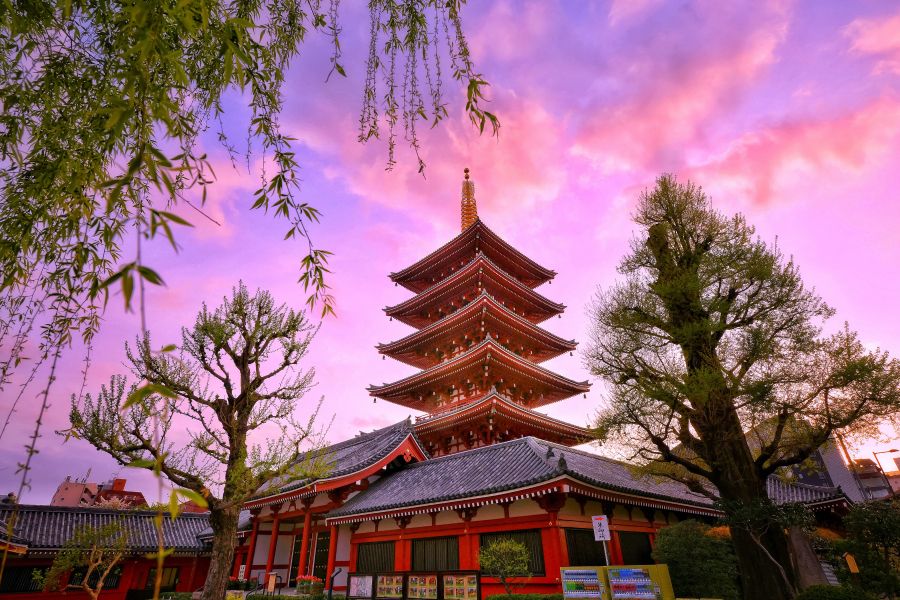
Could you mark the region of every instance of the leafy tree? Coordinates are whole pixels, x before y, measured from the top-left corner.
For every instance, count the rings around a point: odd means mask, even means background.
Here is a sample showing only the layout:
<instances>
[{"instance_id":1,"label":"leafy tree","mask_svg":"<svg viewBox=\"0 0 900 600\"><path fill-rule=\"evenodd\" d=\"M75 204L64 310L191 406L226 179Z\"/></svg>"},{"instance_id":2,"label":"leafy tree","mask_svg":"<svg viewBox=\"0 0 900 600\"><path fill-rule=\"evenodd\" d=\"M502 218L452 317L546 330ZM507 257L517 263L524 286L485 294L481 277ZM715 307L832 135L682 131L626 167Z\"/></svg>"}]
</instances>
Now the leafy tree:
<instances>
[{"instance_id":1,"label":"leafy tree","mask_svg":"<svg viewBox=\"0 0 900 600\"><path fill-rule=\"evenodd\" d=\"M593 325L585 361L592 372L610 383L611 398L598 417L597 430L601 440L615 440L630 450L645 472L681 481L697 492L721 498L729 511L743 504L757 513L767 503L766 479L778 470L804 461L838 430L850 435L874 432L883 421L896 423L900 414L900 364L880 350L868 351L847 325L832 335L823 335L822 326L835 312L803 283L796 265L774 246L759 239L741 214L728 217L714 210L701 190L667 175L658 178L656 188L641 195L634 218L642 232L620 264L621 281L598 293L591 309ZM741 573L753 583L742 587L746 599L781 600L793 596L794 579L784 530L765 518L731 528Z\"/></svg>"},{"instance_id":2,"label":"leafy tree","mask_svg":"<svg viewBox=\"0 0 900 600\"><path fill-rule=\"evenodd\" d=\"M655 539L653 557L656 562L668 565L674 590L679 597L712 597L727 600L737 600L740 594L737 577L737 562L729 539L711 534L709 526L694 520L686 520L660 530Z\"/></svg>"},{"instance_id":3,"label":"leafy tree","mask_svg":"<svg viewBox=\"0 0 900 600\"><path fill-rule=\"evenodd\" d=\"M337 0L186 0L177 2L101 0L33 0L0 5L0 259L0 389L5 388L23 361L30 368L0 430L1 439L21 398L42 367L47 371L39 414L23 463L19 497L25 489L60 355L79 336L87 344L85 373L90 362L91 348L111 286L119 286L128 309L138 297L143 324L143 284L163 285L163 276L142 260L142 245L160 237L177 249L175 230L192 224L185 215L212 220L202 211L207 191L216 178L200 145L201 135L217 135L234 164L254 165L261 182L247 206L271 213L285 222L285 236L307 242L298 267L308 303L327 314L335 310L327 279L330 252L314 245L308 227L320 219L320 209L300 197L299 163L289 135L280 124L285 74L312 32L332 39L331 72L344 75ZM486 82L472 62L461 21L462 0L374 1L369 2L370 34L359 136L361 142L377 138L387 125L388 165L393 167L395 139L399 129L418 155L417 122L440 123L448 113L441 80L449 73L465 89L465 112L478 129L499 130L499 120L485 108ZM229 102L246 104L246 122L225 111ZM245 132L246 147L231 138L224 121Z\"/></svg>"},{"instance_id":4,"label":"leafy tree","mask_svg":"<svg viewBox=\"0 0 900 600\"><path fill-rule=\"evenodd\" d=\"M279 479L320 476L324 467L316 451L304 455L304 446L314 440L313 422L316 410L306 421L298 422L294 416L297 402L313 385L314 370L299 370L315 332L304 314L276 304L268 291L257 291L252 297L242 283L212 312L204 305L192 328L183 328L181 353L152 351L149 335L138 340L135 348L126 347L133 375L147 384L126 391L125 376L116 376L94 396L87 394L82 402L73 397L70 416L72 434L86 440L124 465L156 470L185 491L187 498L208 505L213 536L210 566L202 599L217 600L224 596L233 556L240 507L255 491ZM187 421L179 433L190 439L179 446L171 437L175 416ZM251 443L250 434L266 427L264 444ZM163 413L154 420L153 411Z\"/></svg>"},{"instance_id":5,"label":"leafy tree","mask_svg":"<svg viewBox=\"0 0 900 600\"><path fill-rule=\"evenodd\" d=\"M529 559L529 551L523 543L507 538L501 538L493 541L480 550L479 558L480 568L483 573L495 576L499 579L508 596L512 594L509 578L530 576Z\"/></svg>"},{"instance_id":6,"label":"leafy tree","mask_svg":"<svg viewBox=\"0 0 900 600\"><path fill-rule=\"evenodd\" d=\"M97 600L109 575L120 563L128 551L128 531L119 520L96 528L89 525L80 526L76 528L72 537L67 541L56 555L50 569L42 576L38 577L40 585L49 591L60 589L63 579L76 570L79 580L70 580L68 585L77 585L90 596L91 600Z\"/></svg>"},{"instance_id":7,"label":"leafy tree","mask_svg":"<svg viewBox=\"0 0 900 600\"><path fill-rule=\"evenodd\" d=\"M894 600L900 593L900 500L895 499L889 502L875 501L855 505L844 519L847 535L847 539L837 544L839 552L850 552L854 557L860 570L859 579L851 578L851 582L861 585L865 590Z\"/></svg>"}]
</instances>

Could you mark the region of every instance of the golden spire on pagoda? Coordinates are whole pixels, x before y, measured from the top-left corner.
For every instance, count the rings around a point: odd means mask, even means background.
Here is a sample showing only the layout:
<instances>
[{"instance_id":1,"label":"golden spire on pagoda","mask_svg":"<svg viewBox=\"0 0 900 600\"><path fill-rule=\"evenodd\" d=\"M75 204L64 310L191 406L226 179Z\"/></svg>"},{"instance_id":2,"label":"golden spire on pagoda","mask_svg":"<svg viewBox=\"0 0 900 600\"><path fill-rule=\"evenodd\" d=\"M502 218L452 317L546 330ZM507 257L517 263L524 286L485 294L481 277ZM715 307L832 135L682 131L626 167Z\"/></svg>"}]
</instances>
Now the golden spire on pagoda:
<instances>
[{"instance_id":1,"label":"golden spire on pagoda","mask_svg":"<svg viewBox=\"0 0 900 600\"><path fill-rule=\"evenodd\" d=\"M464 231L478 219L476 202L474 188L474 182L470 180L469 169L465 167L464 172L464 180L462 186L461 213L461 230Z\"/></svg>"}]
</instances>

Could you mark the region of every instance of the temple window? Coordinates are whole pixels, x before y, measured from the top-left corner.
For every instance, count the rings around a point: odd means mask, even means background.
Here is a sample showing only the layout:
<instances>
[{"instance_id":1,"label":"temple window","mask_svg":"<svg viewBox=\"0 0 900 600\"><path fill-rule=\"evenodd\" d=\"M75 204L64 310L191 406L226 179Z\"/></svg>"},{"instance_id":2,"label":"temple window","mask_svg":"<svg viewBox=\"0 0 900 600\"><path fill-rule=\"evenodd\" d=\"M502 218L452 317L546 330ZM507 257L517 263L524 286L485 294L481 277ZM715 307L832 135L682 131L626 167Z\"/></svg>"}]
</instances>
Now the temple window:
<instances>
[{"instance_id":1,"label":"temple window","mask_svg":"<svg viewBox=\"0 0 900 600\"><path fill-rule=\"evenodd\" d=\"M574 566L604 566L606 562L603 546L603 542L598 542L594 540L593 529L576 529L566 528L565 532L569 561L569 565Z\"/></svg>"},{"instance_id":2,"label":"temple window","mask_svg":"<svg viewBox=\"0 0 900 600\"><path fill-rule=\"evenodd\" d=\"M412 540L411 555L411 563L412 571L451 571L459 569L459 552L458 537L438 537Z\"/></svg>"},{"instance_id":3,"label":"temple window","mask_svg":"<svg viewBox=\"0 0 900 600\"><path fill-rule=\"evenodd\" d=\"M623 564L630 565L639 565L654 564L652 557L652 547L649 533L639 532L629 532L619 531L618 535Z\"/></svg>"},{"instance_id":4,"label":"temple window","mask_svg":"<svg viewBox=\"0 0 900 600\"><path fill-rule=\"evenodd\" d=\"M532 576L545 576L544 555L542 545L540 530L526 530L480 534L480 548L484 548L495 540L504 539L510 539L521 543L525 545L529 552L529 567Z\"/></svg>"},{"instance_id":5,"label":"temple window","mask_svg":"<svg viewBox=\"0 0 900 600\"><path fill-rule=\"evenodd\" d=\"M395 570L395 541L386 541L384 542L378 542L360 543L357 548L356 572L365 573L391 572Z\"/></svg>"}]
</instances>

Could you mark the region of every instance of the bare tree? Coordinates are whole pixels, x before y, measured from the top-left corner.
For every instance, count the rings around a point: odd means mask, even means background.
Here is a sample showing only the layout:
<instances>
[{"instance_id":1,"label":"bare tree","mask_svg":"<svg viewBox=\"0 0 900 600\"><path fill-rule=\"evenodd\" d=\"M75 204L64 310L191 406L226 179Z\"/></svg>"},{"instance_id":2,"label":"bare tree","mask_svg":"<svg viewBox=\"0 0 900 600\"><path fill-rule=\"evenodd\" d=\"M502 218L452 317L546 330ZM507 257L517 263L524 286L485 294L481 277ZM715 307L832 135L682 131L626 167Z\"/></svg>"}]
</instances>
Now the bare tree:
<instances>
[{"instance_id":1,"label":"bare tree","mask_svg":"<svg viewBox=\"0 0 900 600\"><path fill-rule=\"evenodd\" d=\"M211 563L203 595L204 600L220 600L225 594L241 506L256 491L280 481L320 475L324 467L319 453L310 451L316 440L313 428L318 405L303 422L294 418L298 400L313 386L314 371L298 369L316 332L304 314L276 304L268 291L258 291L251 297L242 282L213 312L204 305L192 328L183 328L180 355L171 348L153 352L149 335L138 340L135 348L126 347L132 372L144 385L132 385L127 395L125 376L114 376L108 388L104 385L96 396L87 395L80 405L74 397L70 415L73 435L83 438L124 465L157 470L176 485L204 498L208 505L213 536ZM172 438L176 421L186 425L178 428L188 439L180 443ZM266 427L265 442L251 443L250 434Z\"/></svg>"},{"instance_id":2,"label":"bare tree","mask_svg":"<svg viewBox=\"0 0 900 600\"><path fill-rule=\"evenodd\" d=\"M868 351L847 325L832 335L823 335L822 326L835 312L812 290L805 287L793 261L784 259L777 246L760 241L741 215L727 217L712 209L701 189L663 175L654 190L642 194L634 219L644 232L618 267L623 280L599 293L592 307L593 329L585 360L591 370L611 384L610 402L598 417L600 439L613 439L630 448L649 473L682 481L698 492L719 496L726 512L742 507L758 517L732 527L736 553L745 579L744 594L749 599L781 600L793 596L795 580L783 527L772 526L765 480L778 470L804 461L836 432L873 433L883 421L897 421L900 404L900 363L880 350Z\"/></svg>"}]
</instances>

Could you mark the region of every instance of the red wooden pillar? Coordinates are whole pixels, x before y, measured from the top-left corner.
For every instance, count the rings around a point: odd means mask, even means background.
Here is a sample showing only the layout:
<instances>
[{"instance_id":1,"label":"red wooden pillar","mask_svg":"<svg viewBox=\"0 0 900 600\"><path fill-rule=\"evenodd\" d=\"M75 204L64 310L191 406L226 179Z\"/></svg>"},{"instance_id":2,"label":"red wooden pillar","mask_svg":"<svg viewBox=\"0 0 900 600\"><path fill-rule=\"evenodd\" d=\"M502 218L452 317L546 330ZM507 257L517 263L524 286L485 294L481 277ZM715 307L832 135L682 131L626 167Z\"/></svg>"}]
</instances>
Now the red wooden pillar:
<instances>
[{"instance_id":1,"label":"red wooden pillar","mask_svg":"<svg viewBox=\"0 0 900 600\"><path fill-rule=\"evenodd\" d=\"M328 556L325 575L326 579L326 589L331 589L331 576L335 568L336 554L339 529L337 525L332 525L330 529L329 547Z\"/></svg>"},{"instance_id":2,"label":"red wooden pillar","mask_svg":"<svg viewBox=\"0 0 900 600\"><path fill-rule=\"evenodd\" d=\"M312 514L309 505L306 505L302 535L302 540L298 564L298 571L303 571L298 573L298 575L309 575L309 562L307 556L310 544L311 534L311 520Z\"/></svg>"},{"instance_id":3,"label":"red wooden pillar","mask_svg":"<svg viewBox=\"0 0 900 600\"><path fill-rule=\"evenodd\" d=\"M267 560L265 569L266 577L272 572L277 543L279 535L280 522L277 510L274 515L274 516L268 551Z\"/></svg>"},{"instance_id":4,"label":"red wooden pillar","mask_svg":"<svg viewBox=\"0 0 900 600\"><path fill-rule=\"evenodd\" d=\"M244 579L250 579L253 564L252 563L255 551L259 525L258 515L254 515L253 521L253 525L246 558L246 565Z\"/></svg>"}]
</instances>

